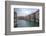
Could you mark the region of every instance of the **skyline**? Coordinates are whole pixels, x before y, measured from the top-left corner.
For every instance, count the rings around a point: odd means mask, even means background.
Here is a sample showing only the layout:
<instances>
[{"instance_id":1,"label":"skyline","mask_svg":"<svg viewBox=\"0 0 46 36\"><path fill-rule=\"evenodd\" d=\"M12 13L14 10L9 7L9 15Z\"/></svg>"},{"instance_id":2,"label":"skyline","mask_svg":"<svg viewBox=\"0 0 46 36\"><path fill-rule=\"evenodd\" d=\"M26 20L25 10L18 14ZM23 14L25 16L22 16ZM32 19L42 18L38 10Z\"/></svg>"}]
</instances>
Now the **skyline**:
<instances>
[{"instance_id":1,"label":"skyline","mask_svg":"<svg viewBox=\"0 0 46 36\"><path fill-rule=\"evenodd\" d=\"M38 9L32 8L14 8L14 12L18 13L17 14L17 16L26 16L30 14L35 13L35 11L39 10Z\"/></svg>"}]
</instances>

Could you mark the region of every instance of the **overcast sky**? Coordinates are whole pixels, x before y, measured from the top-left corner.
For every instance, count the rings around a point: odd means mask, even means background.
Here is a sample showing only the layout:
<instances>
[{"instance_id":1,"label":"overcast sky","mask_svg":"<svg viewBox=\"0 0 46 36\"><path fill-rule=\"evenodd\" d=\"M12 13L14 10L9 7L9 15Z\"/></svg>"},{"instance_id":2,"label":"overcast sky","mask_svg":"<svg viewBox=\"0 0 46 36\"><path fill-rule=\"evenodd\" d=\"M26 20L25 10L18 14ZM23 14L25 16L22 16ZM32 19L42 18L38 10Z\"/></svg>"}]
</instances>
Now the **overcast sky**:
<instances>
[{"instance_id":1,"label":"overcast sky","mask_svg":"<svg viewBox=\"0 0 46 36\"><path fill-rule=\"evenodd\" d=\"M26 16L33 13L39 9L31 8L15 8L14 10L17 14L17 16Z\"/></svg>"}]
</instances>

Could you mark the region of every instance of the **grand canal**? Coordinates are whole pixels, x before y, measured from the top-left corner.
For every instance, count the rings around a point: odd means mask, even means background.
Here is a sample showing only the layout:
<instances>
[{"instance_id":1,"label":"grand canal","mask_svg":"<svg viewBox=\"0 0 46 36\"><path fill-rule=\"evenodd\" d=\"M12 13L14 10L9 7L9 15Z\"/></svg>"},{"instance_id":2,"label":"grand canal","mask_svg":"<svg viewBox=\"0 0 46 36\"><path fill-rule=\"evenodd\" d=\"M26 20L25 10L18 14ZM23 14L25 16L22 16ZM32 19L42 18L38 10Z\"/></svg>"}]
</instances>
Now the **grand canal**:
<instances>
[{"instance_id":1,"label":"grand canal","mask_svg":"<svg viewBox=\"0 0 46 36\"><path fill-rule=\"evenodd\" d=\"M31 21L23 20L17 20L17 27L38 27L39 26L38 22Z\"/></svg>"}]
</instances>

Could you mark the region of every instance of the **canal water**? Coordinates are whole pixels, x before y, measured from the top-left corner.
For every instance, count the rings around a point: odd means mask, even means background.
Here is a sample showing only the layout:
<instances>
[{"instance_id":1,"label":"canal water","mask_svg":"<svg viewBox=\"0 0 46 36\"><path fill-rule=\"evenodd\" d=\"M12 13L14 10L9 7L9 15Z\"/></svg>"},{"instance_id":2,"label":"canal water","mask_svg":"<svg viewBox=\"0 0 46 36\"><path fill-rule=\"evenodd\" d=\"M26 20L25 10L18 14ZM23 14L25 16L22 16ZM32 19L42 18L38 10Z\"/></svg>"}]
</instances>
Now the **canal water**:
<instances>
[{"instance_id":1,"label":"canal water","mask_svg":"<svg viewBox=\"0 0 46 36\"><path fill-rule=\"evenodd\" d=\"M39 26L38 22L31 21L23 20L17 20L17 27L38 27Z\"/></svg>"}]
</instances>

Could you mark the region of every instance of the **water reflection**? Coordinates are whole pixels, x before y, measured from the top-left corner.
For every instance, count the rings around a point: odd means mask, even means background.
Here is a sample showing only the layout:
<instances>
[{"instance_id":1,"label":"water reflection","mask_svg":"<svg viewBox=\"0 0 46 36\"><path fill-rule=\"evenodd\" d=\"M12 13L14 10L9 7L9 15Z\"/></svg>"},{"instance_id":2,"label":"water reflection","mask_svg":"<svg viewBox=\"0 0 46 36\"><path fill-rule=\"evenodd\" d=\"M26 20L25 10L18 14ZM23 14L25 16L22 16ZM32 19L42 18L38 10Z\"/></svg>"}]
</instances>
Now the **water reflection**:
<instances>
[{"instance_id":1,"label":"water reflection","mask_svg":"<svg viewBox=\"0 0 46 36\"><path fill-rule=\"evenodd\" d=\"M17 20L17 27L34 27L38 26L38 23L35 22L35 23L32 21L21 20ZM34 24L35 24L35 25L34 26Z\"/></svg>"}]
</instances>

